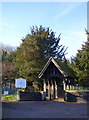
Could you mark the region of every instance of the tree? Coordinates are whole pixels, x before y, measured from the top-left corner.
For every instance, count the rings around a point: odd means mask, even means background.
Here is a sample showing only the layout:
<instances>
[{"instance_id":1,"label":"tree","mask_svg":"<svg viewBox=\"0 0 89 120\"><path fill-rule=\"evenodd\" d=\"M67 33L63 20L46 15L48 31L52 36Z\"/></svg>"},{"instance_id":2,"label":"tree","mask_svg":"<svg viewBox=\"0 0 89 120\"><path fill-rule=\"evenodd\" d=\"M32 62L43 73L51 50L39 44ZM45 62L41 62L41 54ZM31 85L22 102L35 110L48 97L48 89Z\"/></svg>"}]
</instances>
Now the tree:
<instances>
[{"instance_id":1,"label":"tree","mask_svg":"<svg viewBox=\"0 0 89 120\"><path fill-rule=\"evenodd\" d=\"M89 38L87 38L87 41L83 44L81 49L79 50L78 51L78 52L75 58L72 62L72 66L74 70L75 71L78 78L78 81L80 85L89 87Z\"/></svg>"},{"instance_id":2,"label":"tree","mask_svg":"<svg viewBox=\"0 0 89 120\"><path fill-rule=\"evenodd\" d=\"M15 50L14 52L11 46L2 45L1 44L0 49L1 57L0 55L1 59L0 59L2 64L1 65L0 67L2 68L2 73L1 71L2 77L2 79L1 84L4 85L5 85L5 84L8 80L10 83L15 81L15 77L16 78L18 74L17 75L18 72L13 63L13 60L15 60Z\"/></svg>"},{"instance_id":3,"label":"tree","mask_svg":"<svg viewBox=\"0 0 89 120\"><path fill-rule=\"evenodd\" d=\"M47 61L50 56L55 57L62 59L65 55L65 51L64 49L65 47L61 45L59 45L60 39L60 35L57 37L55 37L55 33L51 30L49 28L45 28L41 26L39 27L35 26L37 27L32 26L34 27L31 27L30 32L31 30L30 34L27 34L22 40L22 44L17 48L16 55L15 66L18 68L20 76L26 79L27 79L28 82L30 82L30 84L34 81L38 83L39 85L40 83L40 81L38 79L38 75Z\"/></svg>"}]
</instances>

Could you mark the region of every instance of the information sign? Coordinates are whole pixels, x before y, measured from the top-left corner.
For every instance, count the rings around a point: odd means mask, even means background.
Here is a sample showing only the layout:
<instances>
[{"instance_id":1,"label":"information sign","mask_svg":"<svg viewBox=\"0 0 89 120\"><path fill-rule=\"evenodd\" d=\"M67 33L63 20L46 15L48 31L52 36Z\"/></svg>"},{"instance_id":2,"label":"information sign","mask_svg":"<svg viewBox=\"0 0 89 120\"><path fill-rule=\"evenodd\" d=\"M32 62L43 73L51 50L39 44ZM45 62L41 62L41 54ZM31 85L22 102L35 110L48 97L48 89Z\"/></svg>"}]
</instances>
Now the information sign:
<instances>
[{"instance_id":1,"label":"information sign","mask_svg":"<svg viewBox=\"0 0 89 120\"><path fill-rule=\"evenodd\" d=\"M26 79L20 78L16 79L15 80L15 87L18 88L26 88Z\"/></svg>"}]
</instances>

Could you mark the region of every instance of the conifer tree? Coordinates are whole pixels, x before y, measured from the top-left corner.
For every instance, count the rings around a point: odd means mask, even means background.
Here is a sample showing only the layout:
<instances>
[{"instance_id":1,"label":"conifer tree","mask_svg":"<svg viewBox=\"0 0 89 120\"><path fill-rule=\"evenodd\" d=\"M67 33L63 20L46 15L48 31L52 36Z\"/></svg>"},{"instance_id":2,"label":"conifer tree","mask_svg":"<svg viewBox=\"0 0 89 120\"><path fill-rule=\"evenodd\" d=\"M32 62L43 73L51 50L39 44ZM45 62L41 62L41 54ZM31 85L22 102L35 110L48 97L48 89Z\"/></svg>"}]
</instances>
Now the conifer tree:
<instances>
[{"instance_id":1,"label":"conifer tree","mask_svg":"<svg viewBox=\"0 0 89 120\"><path fill-rule=\"evenodd\" d=\"M74 61L72 62L72 66L74 70L75 71L78 78L78 81L81 86L89 87L89 36L88 38L87 36L87 41L83 44L81 50L78 50L78 52L76 56ZM87 31L88 37L89 35L89 34Z\"/></svg>"},{"instance_id":2,"label":"conifer tree","mask_svg":"<svg viewBox=\"0 0 89 120\"><path fill-rule=\"evenodd\" d=\"M60 35L57 37L55 37L55 33L51 30L48 28L47 28L40 26L41 27L34 26L36 27L32 26L30 30L30 34L27 34L22 40L22 44L17 48L16 55L15 65L18 69L19 71L19 75L24 78L27 79L28 82L30 82L30 84L34 81L39 84L40 84L40 81L38 79L38 75L47 61L49 57L60 57L61 60L65 55L65 53L64 46L60 45L59 46L60 39Z\"/></svg>"}]
</instances>

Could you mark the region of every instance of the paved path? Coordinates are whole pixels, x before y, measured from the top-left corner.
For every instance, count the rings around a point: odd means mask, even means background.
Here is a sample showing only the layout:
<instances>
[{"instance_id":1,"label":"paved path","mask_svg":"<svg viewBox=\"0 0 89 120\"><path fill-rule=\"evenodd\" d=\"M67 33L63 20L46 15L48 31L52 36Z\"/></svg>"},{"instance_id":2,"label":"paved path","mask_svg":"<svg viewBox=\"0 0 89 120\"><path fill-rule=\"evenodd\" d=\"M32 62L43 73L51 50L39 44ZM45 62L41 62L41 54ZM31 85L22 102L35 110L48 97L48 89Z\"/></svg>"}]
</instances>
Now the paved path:
<instances>
[{"instance_id":1,"label":"paved path","mask_svg":"<svg viewBox=\"0 0 89 120\"><path fill-rule=\"evenodd\" d=\"M70 103L67 103L56 101L39 101L35 102L18 102L2 103L2 114L3 118L87 118L87 104Z\"/></svg>"}]
</instances>

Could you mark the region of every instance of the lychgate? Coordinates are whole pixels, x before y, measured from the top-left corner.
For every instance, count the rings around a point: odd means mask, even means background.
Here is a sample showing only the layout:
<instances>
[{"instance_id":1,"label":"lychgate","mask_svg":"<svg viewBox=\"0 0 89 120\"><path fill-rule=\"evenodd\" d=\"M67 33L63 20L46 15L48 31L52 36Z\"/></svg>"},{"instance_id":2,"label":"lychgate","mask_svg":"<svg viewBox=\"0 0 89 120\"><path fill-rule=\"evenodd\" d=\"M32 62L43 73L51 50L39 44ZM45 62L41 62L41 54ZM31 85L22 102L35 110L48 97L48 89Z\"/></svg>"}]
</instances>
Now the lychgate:
<instances>
[{"instance_id":1,"label":"lychgate","mask_svg":"<svg viewBox=\"0 0 89 120\"><path fill-rule=\"evenodd\" d=\"M64 63L59 60L55 60L54 58L50 57L48 61L42 70L39 75L40 76L38 77L43 79L43 90L45 94L46 92L46 97L47 95L49 99L52 99L57 98L61 96L63 96L63 94L66 89L66 87L69 87L73 85L73 80L75 76L71 68L68 67L67 64Z\"/></svg>"}]
</instances>

